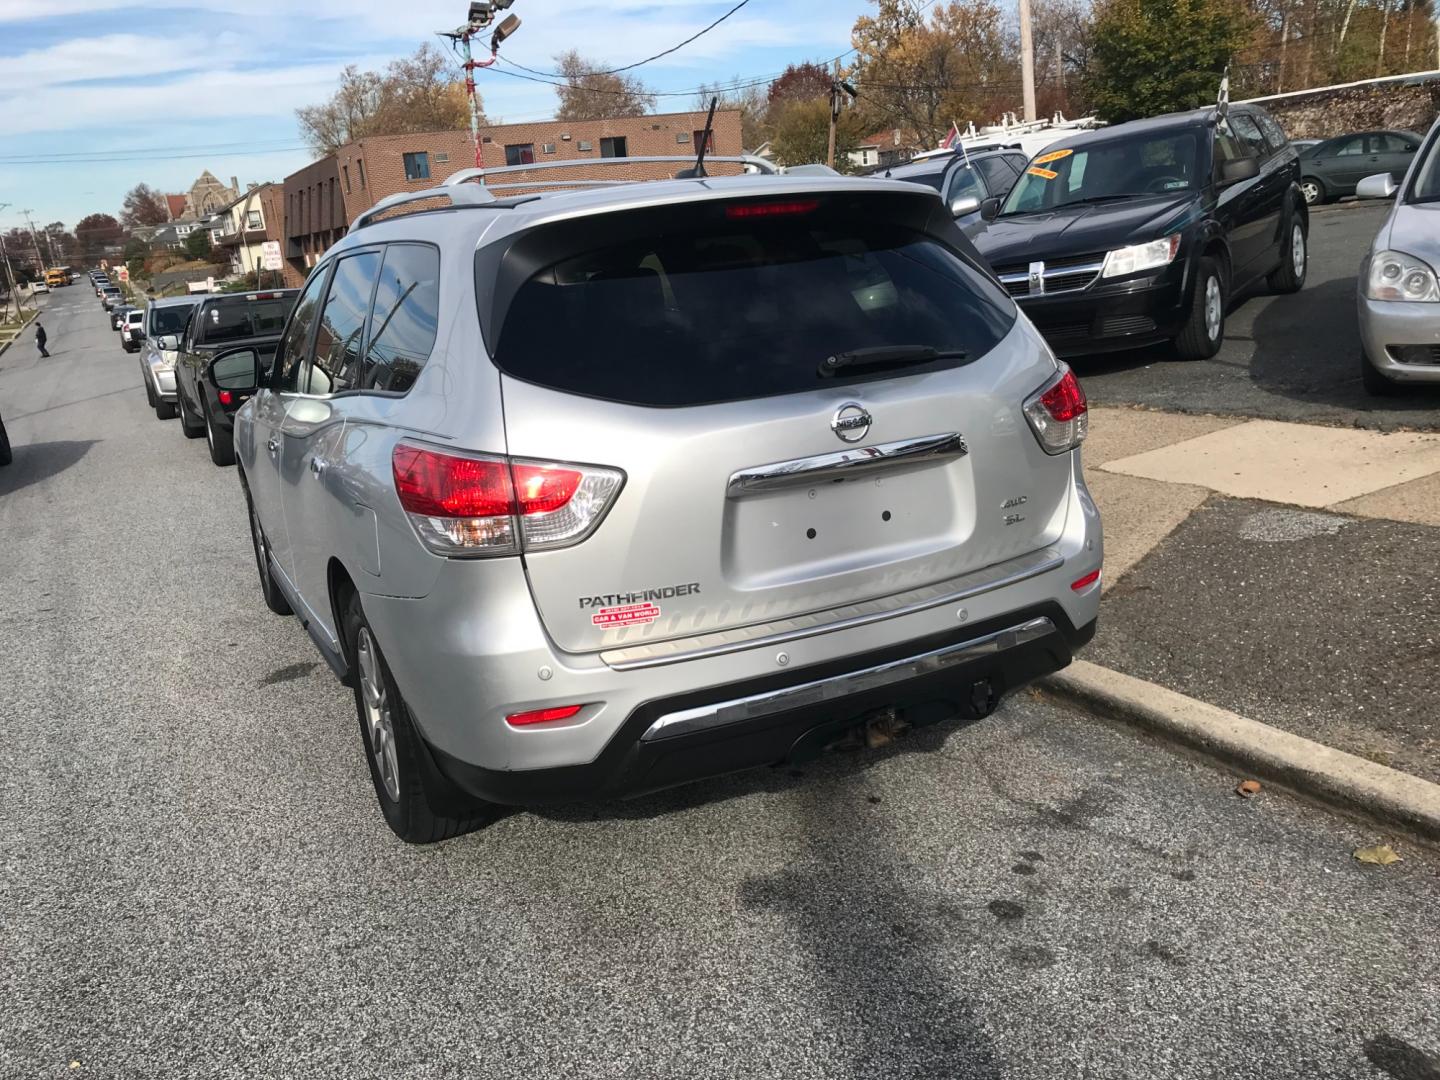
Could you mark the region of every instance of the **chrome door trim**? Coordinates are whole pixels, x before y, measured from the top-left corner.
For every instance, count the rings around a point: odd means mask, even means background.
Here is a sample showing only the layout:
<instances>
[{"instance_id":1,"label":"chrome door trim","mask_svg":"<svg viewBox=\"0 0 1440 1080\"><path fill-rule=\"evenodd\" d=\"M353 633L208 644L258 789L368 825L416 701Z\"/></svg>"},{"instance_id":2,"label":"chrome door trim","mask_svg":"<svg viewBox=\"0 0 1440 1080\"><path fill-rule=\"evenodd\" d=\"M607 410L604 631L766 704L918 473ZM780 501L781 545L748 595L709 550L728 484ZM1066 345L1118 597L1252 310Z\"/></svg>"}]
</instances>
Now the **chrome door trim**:
<instances>
[{"instance_id":1,"label":"chrome door trim","mask_svg":"<svg viewBox=\"0 0 1440 1080\"><path fill-rule=\"evenodd\" d=\"M767 716L797 708L827 702L943 670L984 656L995 655L1058 633L1052 619L1041 617L975 639L907 658L762 694L706 705L661 716L641 736L642 743L671 738Z\"/></svg>"},{"instance_id":2,"label":"chrome door trim","mask_svg":"<svg viewBox=\"0 0 1440 1080\"><path fill-rule=\"evenodd\" d=\"M727 484L727 498L736 499L751 494L794 486L848 479L879 470L964 457L969 450L961 434L953 432L915 438L867 447L859 447L745 469L733 473Z\"/></svg>"},{"instance_id":3,"label":"chrome door trim","mask_svg":"<svg viewBox=\"0 0 1440 1080\"><path fill-rule=\"evenodd\" d=\"M601 660L614 670L646 668L716 656L883 621L978 596L1051 572L1064 565L1064 558L1055 548L1047 548L906 592L762 623L720 630L684 638L639 643L601 652Z\"/></svg>"}]
</instances>

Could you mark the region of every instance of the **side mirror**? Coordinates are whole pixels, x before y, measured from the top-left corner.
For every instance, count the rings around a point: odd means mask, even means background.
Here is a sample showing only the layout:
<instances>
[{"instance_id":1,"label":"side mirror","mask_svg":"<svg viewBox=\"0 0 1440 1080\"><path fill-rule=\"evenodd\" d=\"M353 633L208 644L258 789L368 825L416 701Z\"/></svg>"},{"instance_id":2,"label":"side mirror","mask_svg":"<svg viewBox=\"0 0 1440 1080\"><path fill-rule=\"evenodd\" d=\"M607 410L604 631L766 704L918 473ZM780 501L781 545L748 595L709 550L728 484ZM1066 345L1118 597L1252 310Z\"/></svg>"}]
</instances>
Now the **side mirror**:
<instances>
[{"instance_id":1,"label":"side mirror","mask_svg":"<svg viewBox=\"0 0 1440 1080\"><path fill-rule=\"evenodd\" d=\"M1221 183L1226 184L1231 184L1255 178L1260 173L1260 163L1258 157L1249 156L1224 162L1221 167Z\"/></svg>"},{"instance_id":2,"label":"side mirror","mask_svg":"<svg viewBox=\"0 0 1440 1080\"><path fill-rule=\"evenodd\" d=\"M952 215L958 218L974 212L981 208L981 200L975 195L960 195L951 201L950 208Z\"/></svg>"},{"instance_id":3,"label":"side mirror","mask_svg":"<svg viewBox=\"0 0 1440 1080\"><path fill-rule=\"evenodd\" d=\"M262 371L258 353L253 349L239 349L219 354L209 365L207 371L207 378L217 390L245 393L254 392L260 384Z\"/></svg>"},{"instance_id":4,"label":"side mirror","mask_svg":"<svg viewBox=\"0 0 1440 1080\"><path fill-rule=\"evenodd\" d=\"M982 219L988 222L994 220L998 215L1003 201L998 197L992 197L986 199L981 203L979 208Z\"/></svg>"},{"instance_id":5,"label":"side mirror","mask_svg":"<svg viewBox=\"0 0 1440 1080\"><path fill-rule=\"evenodd\" d=\"M161 335L156 338L156 346L163 351L175 351L178 347L178 337L175 335Z\"/></svg>"},{"instance_id":6,"label":"side mirror","mask_svg":"<svg viewBox=\"0 0 1440 1080\"><path fill-rule=\"evenodd\" d=\"M1382 173L1365 177L1358 182L1356 189L1357 198L1368 199L1388 199L1393 198L1398 190L1398 185L1391 173Z\"/></svg>"}]
</instances>

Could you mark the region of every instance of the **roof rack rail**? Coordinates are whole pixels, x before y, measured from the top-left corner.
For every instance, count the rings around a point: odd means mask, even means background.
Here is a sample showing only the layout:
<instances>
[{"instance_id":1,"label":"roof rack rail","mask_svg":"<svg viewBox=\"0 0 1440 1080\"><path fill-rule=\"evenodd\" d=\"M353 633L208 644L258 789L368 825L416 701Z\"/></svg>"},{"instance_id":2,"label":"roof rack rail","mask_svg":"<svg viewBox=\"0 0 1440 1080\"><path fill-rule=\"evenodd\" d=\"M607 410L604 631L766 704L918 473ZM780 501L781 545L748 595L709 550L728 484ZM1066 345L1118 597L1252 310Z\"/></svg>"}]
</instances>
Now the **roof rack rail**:
<instances>
[{"instance_id":1,"label":"roof rack rail","mask_svg":"<svg viewBox=\"0 0 1440 1080\"><path fill-rule=\"evenodd\" d=\"M523 164L459 170L442 182L445 187L461 186L471 180L487 178L491 176L551 169L610 167L632 164L672 163L693 165L694 157L689 155L662 155L538 162ZM751 166L763 173L776 176L780 171L772 161L753 155L744 154L729 156L706 156L706 162L725 162ZM634 181L618 181L554 182L549 186L577 186L584 182L587 186ZM501 185L485 184L489 187L528 187L541 186L539 182L533 183L520 182Z\"/></svg>"}]
</instances>

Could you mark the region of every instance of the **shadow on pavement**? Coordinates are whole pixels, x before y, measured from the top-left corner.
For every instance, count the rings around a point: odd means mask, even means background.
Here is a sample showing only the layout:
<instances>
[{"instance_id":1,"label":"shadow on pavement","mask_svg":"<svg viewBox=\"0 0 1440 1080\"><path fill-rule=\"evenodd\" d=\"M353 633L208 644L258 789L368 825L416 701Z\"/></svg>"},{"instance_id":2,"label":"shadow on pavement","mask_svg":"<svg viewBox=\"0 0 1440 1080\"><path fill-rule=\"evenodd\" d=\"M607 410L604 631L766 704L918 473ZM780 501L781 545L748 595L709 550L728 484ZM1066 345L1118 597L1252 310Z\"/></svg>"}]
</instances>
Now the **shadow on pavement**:
<instances>
[{"instance_id":1,"label":"shadow on pavement","mask_svg":"<svg viewBox=\"0 0 1440 1080\"><path fill-rule=\"evenodd\" d=\"M13 456L12 464L0 470L0 498L64 472L83 458L97 440L64 440L29 444L12 444Z\"/></svg>"}]
</instances>

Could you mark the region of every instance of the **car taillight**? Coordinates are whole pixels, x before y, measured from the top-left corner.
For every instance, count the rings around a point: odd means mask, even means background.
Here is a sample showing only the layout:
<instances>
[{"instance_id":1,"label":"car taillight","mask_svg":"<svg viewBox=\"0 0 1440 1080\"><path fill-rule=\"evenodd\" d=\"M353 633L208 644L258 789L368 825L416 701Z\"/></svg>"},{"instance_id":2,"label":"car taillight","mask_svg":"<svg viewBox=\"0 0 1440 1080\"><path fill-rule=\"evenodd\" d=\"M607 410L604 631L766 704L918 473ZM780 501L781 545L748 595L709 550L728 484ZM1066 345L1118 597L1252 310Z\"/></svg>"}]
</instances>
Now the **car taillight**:
<instances>
[{"instance_id":1,"label":"car taillight","mask_svg":"<svg viewBox=\"0 0 1440 1080\"><path fill-rule=\"evenodd\" d=\"M398 496L422 542L435 553L450 556L510 555L525 551L562 547L582 541L598 525L623 483L623 474L614 469L476 455L460 455L401 442L392 453L392 467Z\"/></svg>"},{"instance_id":2,"label":"car taillight","mask_svg":"<svg viewBox=\"0 0 1440 1080\"><path fill-rule=\"evenodd\" d=\"M232 404L234 399L232 391L223 389L217 391L217 396L220 404L228 406Z\"/></svg>"},{"instance_id":3,"label":"car taillight","mask_svg":"<svg viewBox=\"0 0 1440 1080\"><path fill-rule=\"evenodd\" d=\"M507 724L518 727L569 719L578 714L584 706L580 705L558 706L506 715Z\"/></svg>"},{"instance_id":4,"label":"car taillight","mask_svg":"<svg viewBox=\"0 0 1440 1080\"><path fill-rule=\"evenodd\" d=\"M1036 436L1042 447L1048 454L1056 455L1075 449L1083 442L1088 430L1088 406L1084 392L1070 368L1061 362L1058 372L1025 401L1023 409Z\"/></svg>"},{"instance_id":5,"label":"car taillight","mask_svg":"<svg viewBox=\"0 0 1440 1080\"><path fill-rule=\"evenodd\" d=\"M819 208L819 199L802 199L776 202L742 203L727 206L725 212L729 220L741 220L810 214Z\"/></svg>"}]
</instances>

